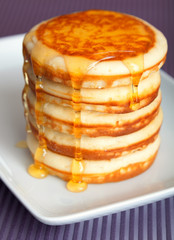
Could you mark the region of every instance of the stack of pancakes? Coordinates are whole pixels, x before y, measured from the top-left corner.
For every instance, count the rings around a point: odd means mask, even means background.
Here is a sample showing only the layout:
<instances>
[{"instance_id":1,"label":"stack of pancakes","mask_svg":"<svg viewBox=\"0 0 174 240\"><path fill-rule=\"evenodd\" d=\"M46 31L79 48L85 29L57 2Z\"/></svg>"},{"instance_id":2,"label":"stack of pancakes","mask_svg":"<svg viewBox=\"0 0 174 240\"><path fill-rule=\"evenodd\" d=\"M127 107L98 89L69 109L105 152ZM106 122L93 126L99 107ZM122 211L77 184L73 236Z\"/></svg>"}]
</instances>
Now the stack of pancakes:
<instances>
[{"instance_id":1,"label":"stack of pancakes","mask_svg":"<svg viewBox=\"0 0 174 240\"><path fill-rule=\"evenodd\" d=\"M84 164L84 169L82 175L82 180L88 183L102 183L123 180L137 175L148 169L155 159L160 143L159 132L162 122L160 82L160 69L165 60L167 49L167 42L162 33L148 23L135 17L114 12L99 10L91 10L75 13L54 18L38 25L29 31L26 35L23 43L24 65L24 72L26 83L23 94L28 129L27 138L27 144L36 162L40 162L49 172L65 180L72 179L72 162L75 157L77 139L75 132L78 128L80 132L80 150ZM36 151L44 141L44 156L36 158ZM80 121L75 122L77 111ZM76 94L78 95L75 101Z\"/></svg>"}]
</instances>

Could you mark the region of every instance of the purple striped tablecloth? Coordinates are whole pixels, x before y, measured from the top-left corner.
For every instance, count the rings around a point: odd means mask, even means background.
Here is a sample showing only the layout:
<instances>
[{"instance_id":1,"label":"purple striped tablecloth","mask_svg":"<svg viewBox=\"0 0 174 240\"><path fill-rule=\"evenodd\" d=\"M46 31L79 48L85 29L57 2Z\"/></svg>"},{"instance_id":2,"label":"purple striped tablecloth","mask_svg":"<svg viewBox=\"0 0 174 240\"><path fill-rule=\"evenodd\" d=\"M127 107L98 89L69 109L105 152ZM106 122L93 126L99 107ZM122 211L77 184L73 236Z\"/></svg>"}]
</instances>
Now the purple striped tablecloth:
<instances>
[{"instance_id":1,"label":"purple striped tablecloth","mask_svg":"<svg viewBox=\"0 0 174 240\"><path fill-rule=\"evenodd\" d=\"M23 240L28 239L35 240L50 240L54 239L63 240L90 240L88 239L96 240L100 239L105 240L117 240L121 239L144 240L174 240L174 197L172 197L137 208L83 222L61 226L48 226L36 220L14 196L7 188L1 180L0 183L0 240ZM88 9L106 9L124 12L138 16L146 20L151 23L163 32L168 39L169 49L167 60L163 69L174 77L174 30L173 26L174 20L174 0L39 0L0 0L0 37L10 35L27 32L32 26L41 21L57 15Z\"/></svg>"},{"instance_id":2,"label":"purple striped tablecloth","mask_svg":"<svg viewBox=\"0 0 174 240\"><path fill-rule=\"evenodd\" d=\"M56 240L101 240L128 240L126 239L135 240L174 240L174 197L172 197L137 208L102 217L91 220L73 224L60 226L52 226L46 225L37 221L13 195L1 181L0 186L0 239L3 240Z\"/></svg>"}]
</instances>

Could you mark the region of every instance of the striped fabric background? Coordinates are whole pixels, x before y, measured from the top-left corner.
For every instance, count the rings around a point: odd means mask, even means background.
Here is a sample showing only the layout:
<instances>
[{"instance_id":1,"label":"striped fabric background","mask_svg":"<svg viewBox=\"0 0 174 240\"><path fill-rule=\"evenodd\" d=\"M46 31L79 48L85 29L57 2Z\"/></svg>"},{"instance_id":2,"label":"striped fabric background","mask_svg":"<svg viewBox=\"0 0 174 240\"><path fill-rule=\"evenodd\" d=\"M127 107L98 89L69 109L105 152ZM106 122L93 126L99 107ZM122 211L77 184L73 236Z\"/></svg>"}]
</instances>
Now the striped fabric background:
<instances>
[{"instance_id":1,"label":"striped fabric background","mask_svg":"<svg viewBox=\"0 0 174 240\"><path fill-rule=\"evenodd\" d=\"M61 226L51 226L43 224L36 220L20 203L12 194L2 182L0 184L0 239L3 240L129 240L174 240L174 197L172 197L141 207L125 211L111 215L83 222Z\"/></svg>"},{"instance_id":2,"label":"striped fabric background","mask_svg":"<svg viewBox=\"0 0 174 240\"><path fill-rule=\"evenodd\" d=\"M0 180L0 240L53 240L100 240L124 240L174 240L174 197L172 197L141 207L106 216L88 221L69 225L59 226L50 226L43 224L38 221L26 210ZM47 19L56 15L68 13L76 11L95 8L102 9L106 9L124 12L138 16L150 22L162 31L168 39L169 49L167 61L163 69L174 77L174 30L173 26L174 20L174 0L24 0L0 0L0 37L15 34L26 32L34 25L42 20Z\"/></svg>"}]
</instances>

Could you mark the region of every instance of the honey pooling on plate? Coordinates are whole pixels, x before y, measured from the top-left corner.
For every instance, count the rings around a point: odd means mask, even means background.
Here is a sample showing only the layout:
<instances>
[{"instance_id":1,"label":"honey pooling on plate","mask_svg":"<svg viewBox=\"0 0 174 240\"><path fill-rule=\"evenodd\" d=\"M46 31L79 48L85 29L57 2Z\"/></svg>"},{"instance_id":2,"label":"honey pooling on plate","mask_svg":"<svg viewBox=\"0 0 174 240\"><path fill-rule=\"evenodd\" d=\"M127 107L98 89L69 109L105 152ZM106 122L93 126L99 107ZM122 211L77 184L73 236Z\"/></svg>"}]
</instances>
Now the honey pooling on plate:
<instances>
[{"instance_id":1,"label":"honey pooling on plate","mask_svg":"<svg viewBox=\"0 0 174 240\"><path fill-rule=\"evenodd\" d=\"M24 47L29 64L29 91L27 95L29 106L29 123L31 130L31 134L27 133L27 143L34 159L51 174L56 175L68 182L67 188L71 191L76 192L85 190L88 183L99 183L119 181L135 176L146 170L152 163L156 156L159 145L159 137L158 133L162 122L162 113L160 109L161 96L160 89L160 77L159 70L165 60L166 44L164 36L149 24L135 17L119 13L100 10L91 10L53 18L38 25L27 34L24 40Z\"/></svg>"},{"instance_id":2,"label":"honey pooling on plate","mask_svg":"<svg viewBox=\"0 0 174 240\"><path fill-rule=\"evenodd\" d=\"M26 141L22 140L20 141L15 144L15 147L20 148L28 148L27 145Z\"/></svg>"}]
</instances>

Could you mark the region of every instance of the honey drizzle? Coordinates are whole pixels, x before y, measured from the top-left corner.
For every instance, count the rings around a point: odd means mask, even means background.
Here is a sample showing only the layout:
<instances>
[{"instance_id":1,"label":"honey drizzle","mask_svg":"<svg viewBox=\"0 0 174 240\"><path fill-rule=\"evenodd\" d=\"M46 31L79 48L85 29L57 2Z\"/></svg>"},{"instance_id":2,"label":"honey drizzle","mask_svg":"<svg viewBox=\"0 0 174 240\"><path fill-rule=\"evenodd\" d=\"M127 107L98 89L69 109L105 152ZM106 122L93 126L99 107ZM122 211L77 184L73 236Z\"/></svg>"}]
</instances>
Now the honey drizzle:
<instances>
[{"instance_id":1,"label":"honey drizzle","mask_svg":"<svg viewBox=\"0 0 174 240\"><path fill-rule=\"evenodd\" d=\"M34 164L30 165L28 169L29 174L34 177L37 178L44 178L48 175L48 171L45 168L42 163L47 153L47 146L46 141L44 135L45 130L44 123L43 106L44 108L44 96L42 91L43 87L42 77L40 76L36 77L35 90L36 94L35 113L36 121L38 130L38 134L39 146L38 146L34 155Z\"/></svg>"},{"instance_id":2,"label":"honey drizzle","mask_svg":"<svg viewBox=\"0 0 174 240\"><path fill-rule=\"evenodd\" d=\"M140 102L138 94L138 88L144 69L144 55L140 54L138 56L126 59L123 62L126 66L130 72L131 76L130 78L131 82L131 88L132 86L130 101L130 108L134 111L140 108Z\"/></svg>"},{"instance_id":3,"label":"honey drizzle","mask_svg":"<svg viewBox=\"0 0 174 240\"><path fill-rule=\"evenodd\" d=\"M29 122L29 110L28 106L27 97L29 89L29 82L27 70L30 65L28 60L26 59L24 59L23 72L24 76L25 84L23 91L22 96L24 107L24 115L26 119L26 129L27 133L31 133L31 130ZM29 166L28 171L31 176L38 178L43 178L47 176L47 172L46 171L43 167L36 159L42 160L41 159L46 155L43 155L43 150L45 153L45 148L42 147L42 145L41 143L41 147L37 148L34 159L35 159L35 163ZM24 147L24 144L21 143L16 146ZM40 101L39 104L37 100L36 105L38 104L42 105ZM41 135L39 131L39 139L42 134ZM36 113L36 117L37 119L37 115ZM40 142L39 140L39 144L40 146ZM37 90L36 91L37 93ZM42 140L42 137L41 138Z\"/></svg>"},{"instance_id":4,"label":"honey drizzle","mask_svg":"<svg viewBox=\"0 0 174 240\"><path fill-rule=\"evenodd\" d=\"M84 163L82 154L81 149L81 130L80 126L81 120L81 113L80 104L73 101L73 107L75 112L74 121L74 130L73 130L75 138L75 149L74 158L72 162L71 168L72 178L67 184L67 187L69 191L74 192L80 192L86 190L87 186L87 182L83 182L82 178L85 168L85 163ZM74 89L75 94L77 97L77 91L80 98L80 90ZM79 109L79 111L78 111L75 109Z\"/></svg>"},{"instance_id":5,"label":"honey drizzle","mask_svg":"<svg viewBox=\"0 0 174 240\"><path fill-rule=\"evenodd\" d=\"M23 70L25 85L22 93L22 97L24 108L24 114L26 121L26 130L29 134L31 131L31 130L29 122L29 117L28 115L29 111L27 99L27 95L29 90L29 81L28 77L27 70L29 66L29 62L25 57L24 61Z\"/></svg>"},{"instance_id":6,"label":"honey drizzle","mask_svg":"<svg viewBox=\"0 0 174 240\"><path fill-rule=\"evenodd\" d=\"M71 79L73 89L72 98L72 104L74 111L74 121L73 132L75 139L75 151L74 158L72 162L71 169L72 178L71 179L67 184L67 189L72 192L81 192L86 190L87 188L87 183L83 181L83 174L85 170L85 163L83 159L81 148L81 138L82 134L81 125L81 87L83 80L88 72L90 70L94 68L99 62L108 60L109 59L113 58L113 56L110 56L106 58L97 61L85 60L84 62L84 59L79 57L73 57L73 58L69 56L70 57L64 57L65 63L67 67L67 69Z\"/></svg>"},{"instance_id":7,"label":"honey drizzle","mask_svg":"<svg viewBox=\"0 0 174 240\"><path fill-rule=\"evenodd\" d=\"M87 189L87 183L82 180L82 178L85 168L85 163L84 163L82 154L81 149L81 138L82 134L81 127L81 83L84 76L85 75L81 73L80 65L80 61L76 58L75 61L71 62L71 58L65 58L65 62L67 66L67 68L69 72L72 83L73 90L72 97L72 106L74 110L74 119L73 123L74 123L73 129L73 133L75 138L75 147L74 158L72 162L71 169L72 176L71 180L67 183L67 189L72 192L81 192ZM88 65L86 65L87 69Z\"/></svg>"}]
</instances>

